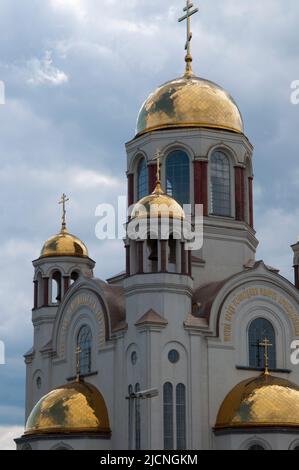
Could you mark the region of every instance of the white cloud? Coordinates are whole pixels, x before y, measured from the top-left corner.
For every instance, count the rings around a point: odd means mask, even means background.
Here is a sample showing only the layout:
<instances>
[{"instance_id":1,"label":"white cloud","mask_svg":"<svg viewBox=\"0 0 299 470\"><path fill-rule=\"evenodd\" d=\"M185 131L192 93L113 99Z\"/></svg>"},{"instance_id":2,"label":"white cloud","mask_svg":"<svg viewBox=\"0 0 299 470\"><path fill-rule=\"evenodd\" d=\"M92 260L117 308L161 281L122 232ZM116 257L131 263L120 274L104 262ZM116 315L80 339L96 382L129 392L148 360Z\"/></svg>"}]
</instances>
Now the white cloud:
<instances>
[{"instance_id":1,"label":"white cloud","mask_svg":"<svg viewBox=\"0 0 299 470\"><path fill-rule=\"evenodd\" d=\"M20 437L24 432L24 428L19 426L6 427L0 426L0 450L15 450L16 446L14 442L14 439Z\"/></svg>"},{"instance_id":2,"label":"white cloud","mask_svg":"<svg viewBox=\"0 0 299 470\"><path fill-rule=\"evenodd\" d=\"M54 66L52 57L52 53L50 51L46 51L43 59L41 60L34 58L28 61L27 64L28 73L29 73L28 83L35 85L47 85L58 86L66 83L70 80L66 73Z\"/></svg>"}]
</instances>

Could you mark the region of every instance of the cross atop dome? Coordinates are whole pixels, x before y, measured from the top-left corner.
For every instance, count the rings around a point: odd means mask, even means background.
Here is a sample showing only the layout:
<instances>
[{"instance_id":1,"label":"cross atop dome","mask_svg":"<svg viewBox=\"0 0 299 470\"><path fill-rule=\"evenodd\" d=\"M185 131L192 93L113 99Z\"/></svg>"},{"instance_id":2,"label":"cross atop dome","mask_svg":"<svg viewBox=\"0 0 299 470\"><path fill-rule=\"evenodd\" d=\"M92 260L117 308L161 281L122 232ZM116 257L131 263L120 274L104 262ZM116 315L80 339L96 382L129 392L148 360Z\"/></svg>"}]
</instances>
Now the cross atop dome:
<instances>
[{"instance_id":1,"label":"cross atop dome","mask_svg":"<svg viewBox=\"0 0 299 470\"><path fill-rule=\"evenodd\" d=\"M61 231L63 232L66 231L66 203L69 202L70 199L68 199L64 192L59 202L60 205L62 205L62 227Z\"/></svg>"},{"instance_id":2,"label":"cross atop dome","mask_svg":"<svg viewBox=\"0 0 299 470\"><path fill-rule=\"evenodd\" d=\"M199 12L199 11L198 7L193 9L194 5L190 0L186 0L186 8L185 6L183 10L186 14L177 21L182 22L186 20L187 28L187 39L185 47L185 49L187 52L185 59L186 63L186 68L185 77L189 77L193 75L192 68L192 64L191 45L191 41L193 36L191 30L191 16Z\"/></svg>"}]
</instances>

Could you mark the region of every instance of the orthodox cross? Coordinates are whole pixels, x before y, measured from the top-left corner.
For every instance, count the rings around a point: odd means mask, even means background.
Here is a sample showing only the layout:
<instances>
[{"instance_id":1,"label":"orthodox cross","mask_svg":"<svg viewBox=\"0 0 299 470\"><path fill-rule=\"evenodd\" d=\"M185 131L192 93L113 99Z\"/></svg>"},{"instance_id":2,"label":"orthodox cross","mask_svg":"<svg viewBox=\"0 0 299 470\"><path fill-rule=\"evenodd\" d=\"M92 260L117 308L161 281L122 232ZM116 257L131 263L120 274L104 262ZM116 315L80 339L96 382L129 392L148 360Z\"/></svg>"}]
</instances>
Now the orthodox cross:
<instances>
[{"instance_id":1,"label":"orthodox cross","mask_svg":"<svg viewBox=\"0 0 299 470\"><path fill-rule=\"evenodd\" d=\"M264 347L264 359L265 365L264 363L265 369L265 374L268 375L269 375L269 347L271 347L273 346L268 339L269 338L265 338L260 344L261 347Z\"/></svg>"},{"instance_id":2,"label":"orthodox cross","mask_svg":"<svg viewBox=\"0 0 299 470\"><path fill-rule=\"evenodd\" d=\"M198 7L193 9L193 4L190 0L186 0L186 6L183 10L186 14L177 21L182 22L186 20L187 24L187 39L185 47L185 49L187 52L185 59L186 63L186 75L191 77L192 73L192 66L191 45L192 36L191 27L191 22L190 17L195 14L199 11Z\"/></svg>"},{"instance_id":3,"label":"orthodox cross","mask_svg":"<svg viewBox=\"0 0 299 470\"><path fill-rule=\"evenodd\" d=\"M62 230L65 230L66 228L66 203L69 202L69 198L64 194L63 194L60 201L59 202L60 205L62 205Z\"/></svg>"},{"instance_id":4,"label":"orthodox cross","mask_svg":"<svg viewBox=\"0 0 299 470\"><path fill-rule=\"evenodd\" d=\"M76 382L80 382L81 365L80 356L82 351L81 350L80 346L79 345L76 349Z\"/></svg>"},{"instance_id":5,"label":"orthodox cross","mask_svg":"<svg viewBox=\"0 0 299 470\"><path fill-rule=\"evenodd\" d=\"M161 157L163 156L162 152L158 149L155 155L154 161L155 159L157 162L157 172L156 174L157 184L160 184L161 180Z\"/></svg>"}]
</instances>

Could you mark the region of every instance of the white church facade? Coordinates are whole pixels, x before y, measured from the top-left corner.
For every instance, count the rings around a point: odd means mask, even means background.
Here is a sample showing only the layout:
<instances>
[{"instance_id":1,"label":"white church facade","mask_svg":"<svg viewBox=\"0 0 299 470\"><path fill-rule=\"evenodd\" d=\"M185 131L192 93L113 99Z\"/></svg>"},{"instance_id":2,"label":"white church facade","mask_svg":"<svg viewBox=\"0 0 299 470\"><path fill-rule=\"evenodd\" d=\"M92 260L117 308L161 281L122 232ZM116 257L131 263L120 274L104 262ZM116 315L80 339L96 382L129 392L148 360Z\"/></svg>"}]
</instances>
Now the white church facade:
<instances>
[{"instance_id":1,"label":"white church facade","mask_svg":"<svg viewBox=\"0 0 299 470\"><path fill-rule=\"evenodd\" d=\"M128 235L125 240L126 266L122 273L106 281L94 277L95 262L90 258L86 245L67 230L64 209L61 232L46 242L38 259L34 261L33 347L26 355L26 428L23 436L16 439L17 449L48 450L52 449L107 450L131 449L154 450L289 450L299 448L299 366L293 365L291 359L291 343L299 337L299 243L293 246L295 279L294 284L281 276L278 270L256 259L257 240L254 228L253 185L253 147L245 133L241 113L231 96L221 86L193 75L189 34L187 43L186 70L184 75L157 88L144 103L138 117L136 136L127 145L128 205L133 207L127 225L128 234L131 225L152 217L162 224L164 207L171 207L168 237L147 235L133 240ZM200 205L203 211L203 247L197 250L188 250L188 242L182 232L174 233L174 222L185 220L183 204L191 204L193 215L195 206ZM189 32L192 7L187 1L186 17ZM157 171L156 150L161 151L161 172Z\"/></svg>"}]
</instances>

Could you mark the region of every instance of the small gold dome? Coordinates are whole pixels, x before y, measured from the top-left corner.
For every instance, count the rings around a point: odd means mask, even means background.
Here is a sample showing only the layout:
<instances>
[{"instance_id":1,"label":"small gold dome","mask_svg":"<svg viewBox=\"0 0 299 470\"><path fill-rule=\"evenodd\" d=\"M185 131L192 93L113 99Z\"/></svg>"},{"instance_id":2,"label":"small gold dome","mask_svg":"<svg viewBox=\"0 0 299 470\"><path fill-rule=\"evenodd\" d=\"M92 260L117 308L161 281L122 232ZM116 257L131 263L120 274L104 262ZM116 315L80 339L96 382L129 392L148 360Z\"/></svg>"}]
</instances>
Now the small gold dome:
<instances>
[{"instance_id":1,"label":"small gold dome","mask_svg":"<svg viewBox=\"0 0 299 470\"><path fill-rule=\"evenodd\" d=\"M68 233L66 229L62 229L60 233L50 238L44 245L42 249L40 257L42 258L45 257L67 256L82 257L89 257L87 248L83 242L73 235Z\"/></svg>"},{"instance_id":2,"label":"small gold dome","mask_svg":"<svg viewBox=\"0 0 299 470\"><path fill-rule=\"evenodd\" d=\"M137 218L141 218L143 219L151 217L152 218L170 218L182 220L185 219L185 214L183 209L178 202L171 197L166 194L162 189L160 183L158 182L155 189L152 194L146 196L136 203L132 210L131 217L132 219Z\"/></svg>"},{"instance_id":3,"label":"small gold dome","mask_svg":"<svg viewBox=\"0 0 299 470\"><path fill-rule=\"evenodd\" d=\"M104 399L100 392L93 385L82 382L76 382L54 390L45 396L36 404L29 417L26 426L25 435L53 434L60 433L66 434L71 433L101 433L110 434L110 430L108 414Z\"/></svg>"},{"instance_id":4,"label":"small gold dome","mask_svg":"<svg viewBox=\"0 0 299 470\"><path fill-rule=\"evenodd\" d=\"M299 427L299 386L285 379L275 377L267 374L264 374L259 377L243 381L233 388L231 392L227 395L222 404L218 414L215 430L238 428L271 427Z\"/></svg>"},{"instance_id":5,"label":"small gold dome","mask_svg":"<svg viewBox=\"0 0 299 470\"><path fill-rule=\"evenodd\" d=\"M243 123L241 114L236 104L231 96L222 88L213 82L191 75L185 75L185 76L166 83L153 92L146 101L142 107L138 116L136 133L138 136L151 131L156 130L175 128L202 127L222 129L239 133L243 133Z\"/></svg>"}]
</instances>

